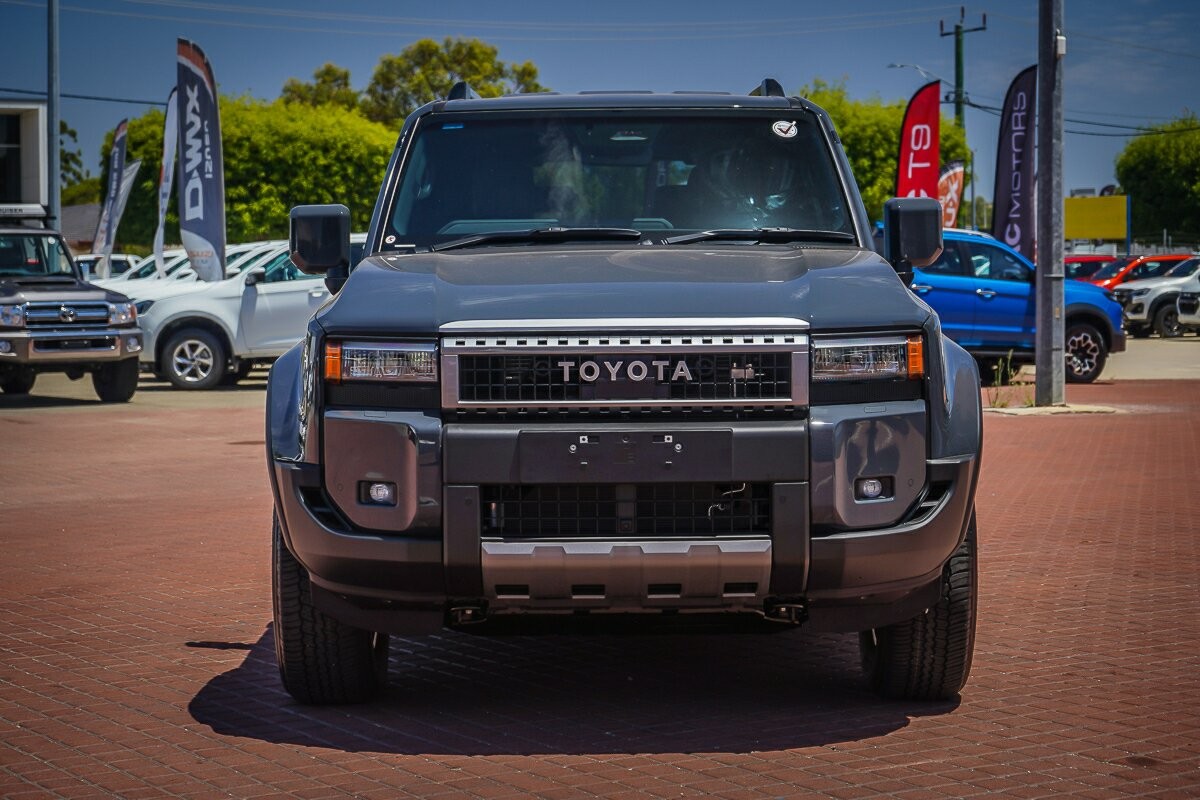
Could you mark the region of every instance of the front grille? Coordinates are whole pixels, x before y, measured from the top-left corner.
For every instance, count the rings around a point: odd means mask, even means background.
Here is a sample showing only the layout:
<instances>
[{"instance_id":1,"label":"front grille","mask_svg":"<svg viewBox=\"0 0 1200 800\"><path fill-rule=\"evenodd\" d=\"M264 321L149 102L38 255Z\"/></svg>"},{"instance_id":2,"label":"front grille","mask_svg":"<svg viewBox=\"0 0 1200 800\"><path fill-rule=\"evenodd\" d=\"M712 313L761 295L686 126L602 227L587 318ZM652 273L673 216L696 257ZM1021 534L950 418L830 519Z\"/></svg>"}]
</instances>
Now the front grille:
<instances>
[{"instance_id":1,"label":"front grille","mask_svg":"<svg viewBox=\"0 0 1200 800\"><path fill-rule=\"evenodd\" d=\"M71 328L81 326L94 326L98 324L107 324L109 317L109 309L107 303L97 302L77 303L73 302L51 303L28 303L25 314L26 324L28 328Z\"/></svg>"},{"instance_id":2,"label":"front grille","mask_svg":"<svg viewBox=\"0 0 1200 800\"><path fill-rule=\"evenodd\" d=\"M734 484L682 483L678 484L561 485L505 485L481 487L481 534L486 537L525 538L659 536L707 536L771 532L770 485L766 483Z\"/></svg>"},{"instance_id":3,"label":"front grille","mask_svg":"<svg viewBox=\"0 0 1200 800\"><path fill-rule=\"evenodd\" d=\"M442 340L443 406L446 410L517 414L547 409L604 413L613 410L690 408L695 409L770 408L772 412L807 405L808 377L808 338L802 333L719 334L622 334L447 337Z\"/></svg>"},{"instance_id":4,"label":"front grille","mask_svg":"<svg viewBox=\"0 0 1200 800\"><path fill-rule=\"evenodd\" d=\"M600 400L671 400L716 401L735 399L786 400L791 396L791 353L743 351L738 353L714 352L679 355L663 352L626 357L617 355L589 358L570 353L527 355L464 355L459 358L459 400L474 403L566 402Z\"/></svg>"},{"instance_id":5,"label":"front grille","mask_svg":"<svg viewBox=\"0 0 1200 800\"><path fill-rule=\"evenodd\" d=\"M1113 292L1114 299L1123 307L1127 307L1131 299L1131 292L1124 290L1117 290Z\"/></svg>"}]
</instances>

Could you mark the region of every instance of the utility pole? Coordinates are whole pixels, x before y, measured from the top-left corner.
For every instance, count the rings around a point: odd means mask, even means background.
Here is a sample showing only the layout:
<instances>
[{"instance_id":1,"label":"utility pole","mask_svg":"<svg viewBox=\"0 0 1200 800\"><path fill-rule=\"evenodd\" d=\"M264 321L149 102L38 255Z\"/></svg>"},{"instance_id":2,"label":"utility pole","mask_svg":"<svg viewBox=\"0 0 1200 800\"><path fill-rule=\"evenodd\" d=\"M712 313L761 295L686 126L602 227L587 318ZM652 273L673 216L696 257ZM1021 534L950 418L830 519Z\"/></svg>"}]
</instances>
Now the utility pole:
<instances>
[{"instance_id":1,"label":"utility pole","mask_svg":"<svg viewBox=\"0 0 1200 800\"><path fill-rule=\"evenodd\" d=\"M961 128L965 128L964 109L964 73L963 34L986 30L986 14L982 15L981 25L973 28L965 28L965 7L960 7L960 20L955 23L952 31L946 31L944 21L939 21L940 36L944 37L952 35L955 37L955 78L954 95L956 124Z\"/></svg>"},{"instance_id":2,"label":"utility pole","mask_svg":"<svg viewBox=\"0 0 1200 800\"><path fill-rule=\"evenodd\" d=\"M47 90L47 161L48 225L61 231L60 156L60 113L59 38L59 0L49 0L47 26L48 37Z\"/></svg>"},{"instance_id":3,"label":"utility pole","mask_svg":"<svg viewBox=\"0 0 1200 800\"><path fill-rule=\"evenodd\" d=\"M1039 0L1037 119L1037 268L1036 272L1035 401L1037 406L1064 405L1064 359L1063 170L1062 166L1063 132L1062 78L1061 61L1066 53L1063 16L1063 0Z\"/></svg>"}]
</instances>

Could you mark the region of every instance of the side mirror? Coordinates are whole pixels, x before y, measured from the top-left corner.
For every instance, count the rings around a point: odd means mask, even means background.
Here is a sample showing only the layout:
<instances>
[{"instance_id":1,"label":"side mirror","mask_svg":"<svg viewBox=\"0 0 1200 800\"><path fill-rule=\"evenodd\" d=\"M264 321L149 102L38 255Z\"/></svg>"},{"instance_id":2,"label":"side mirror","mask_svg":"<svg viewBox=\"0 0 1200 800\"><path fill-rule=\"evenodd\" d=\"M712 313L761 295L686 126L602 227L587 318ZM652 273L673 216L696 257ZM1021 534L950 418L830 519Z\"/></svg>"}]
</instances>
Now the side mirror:
<instances>
[{"instance_id":1,"label":"side mirror","mask_svg":"<svg viewBox=\"0 0 1200 800\"><path fill-rule=\"evenodd\" d=\"M261 283L265 280L265 270L261 268L255 268L248 272L244 280L244 284L247 286L252 286Z\"/></svg>"},{"instance_id":2,"label":"side mirror","mask_svg":"<svg viewBox=\"0 0 1200 800\"><path fill-rule=\"evenodd\" d=\"M346 206L338 204L297 206L290 211L290 224L289 247L291 260L302 272L312 275L326 275L333 271L340 270L348 272L350 256L350 212Z\"/></svg>"},{"instance_id":3,"label":"side mirror","mask_svg":"<svg viewBox=\"0 0 1200 800\"><path fill-rule=\"evenodd\" d=\"M938 200L930 198L893 198L884 204L884 258L889 261L906 284L911 281L913 268L928 266L938 259L943 249L942 230L942 209Z\"/></svg>"}]
</instances>

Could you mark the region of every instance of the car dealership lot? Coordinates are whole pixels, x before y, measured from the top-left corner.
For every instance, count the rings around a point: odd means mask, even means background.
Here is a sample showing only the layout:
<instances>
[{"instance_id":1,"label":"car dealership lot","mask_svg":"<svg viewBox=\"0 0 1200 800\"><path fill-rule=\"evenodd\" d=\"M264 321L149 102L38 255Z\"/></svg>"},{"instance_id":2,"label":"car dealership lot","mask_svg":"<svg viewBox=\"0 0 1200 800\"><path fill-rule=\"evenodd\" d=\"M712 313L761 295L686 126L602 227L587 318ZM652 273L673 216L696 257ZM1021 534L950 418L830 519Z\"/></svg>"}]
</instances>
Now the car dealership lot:
<instances>
[{"instance_id":1,"label":"car dealership lot","mask_svg":"<svg viewBox=\"0 0 1200 800\"><path fill-rule=\"evenodd\" d=\"M244 797L259 796L631 797L719 796L950 797L1196 797L1200 790L1200 494L1190 485L1200 470L1200 380L1110 380L1066 389L1069 403L1114 407L1119 414L985 418L985 457L979 492L982 600L974 671L958 704L881 703L859 677L855 637L787 632L769 636L545 637L520 641L455 634L393 642L391 689L371 706L315 709L293 704L277 680L270 626L269 549L270 503L263 452L261 371L234 389L187 394L145 379L131 405L100 405L85 385L46 375L28 398L0 397L0 549L0 796ZM1200 338L1138 341L1111 363L1132 372L1159 358L1200 371Z\"/></svg>"}]
</instances>

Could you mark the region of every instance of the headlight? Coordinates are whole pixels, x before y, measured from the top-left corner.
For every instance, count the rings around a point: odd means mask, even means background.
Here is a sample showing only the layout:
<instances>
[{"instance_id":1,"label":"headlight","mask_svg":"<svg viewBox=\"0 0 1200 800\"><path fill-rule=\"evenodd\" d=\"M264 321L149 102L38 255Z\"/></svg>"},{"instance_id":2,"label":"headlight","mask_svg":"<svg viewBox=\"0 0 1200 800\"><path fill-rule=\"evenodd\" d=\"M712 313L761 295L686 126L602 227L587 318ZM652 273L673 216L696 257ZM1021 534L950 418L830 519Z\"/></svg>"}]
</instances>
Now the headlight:
<instances>
[{"instance_id":1,"label":"headlight","mask_svg":"<svg viewBox=\"0 0 1200 800\"><path fill-rule=\"evenodd\" d=\"M108 303L109 315L108 325L124 325L131 324L136 321L137 312L133 303L129 302L124 302L120 303Z\"/></svg>"},{"instance_id":2,"label":"headlight","mask_svg":"<svg viewBox=\"0 0 1200 800\"><path fill-rule=\"evenodd\" d=\"M25 307L22 303L15 305L0 305L0 327L25 327Z\"/></svg>"},{"instance_id":3,"label":"headlight","mask_svg":"<svg viewBox=\"0 0 1200 800\"><path fill-rule=\"evenodd\" d=\"M1151 290L1143 288L1132 291L1131 296L1135 298L1144 296L1148 294Z\"/></svg>"},{"instance_id":4,"label":"headlight","mask_svg":"<svg viewBox=\"0 0 1200 800\"><path fill-rule=\"evenodd\" d=\"M812 378L814 382L875 380L880 379L920 379L925 373L923 342L921 335L861 338L814 339L812 353Z\"/></svg>"},{"instance_id":5,"label":"headlight","mask_svg":"<svg viewBox=\"0 0 1200 800\"><path fill-rule=\"evenodd\" d=\"M330 341L325 344L324 373L325 379L332 383L357 381L410 382L429 383L438 381L437 349L433 343L395 343L348 341Z\"/></svg>"},{"instance_id":6,"label":"headlight","mask_svg":"<svg viewBox=\"0 0 1200 800\"><path fill-rule=\"evenodd\" d=\"M142 300L134 304L134 307L138 316L142 316L154 305L155 301L153 300Z\"/></svg>"}]
</instances>

